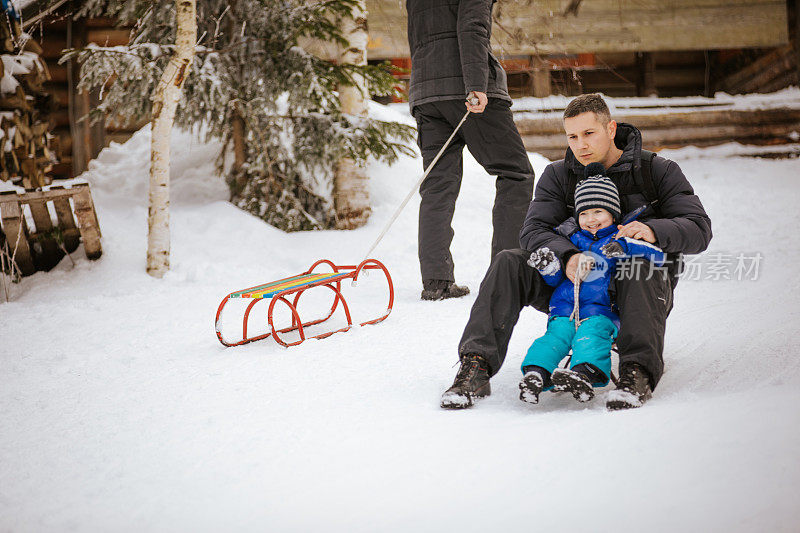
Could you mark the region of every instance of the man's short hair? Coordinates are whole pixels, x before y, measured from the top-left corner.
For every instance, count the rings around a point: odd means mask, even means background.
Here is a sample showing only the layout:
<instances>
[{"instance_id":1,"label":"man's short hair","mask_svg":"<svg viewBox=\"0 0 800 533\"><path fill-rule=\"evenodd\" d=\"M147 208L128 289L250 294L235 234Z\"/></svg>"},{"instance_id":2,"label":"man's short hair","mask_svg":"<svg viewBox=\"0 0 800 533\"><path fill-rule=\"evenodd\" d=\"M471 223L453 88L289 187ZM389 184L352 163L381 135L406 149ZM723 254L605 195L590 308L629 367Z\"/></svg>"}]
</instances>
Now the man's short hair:
<instances>
[{"instance_id":1,"label":"man's short hair","mask_svg":"<svg viewBox=\"0 0 800 533\"><path fill-rule=\"evenodd\" d=\"M604 125L608 124L611 119L610 110L600 94L595 93L584 94L577 97L570 101L564 112L563 118L565 119L574 117L586 112L594 112L600 122Z\"/></svg>"}]
</instances>

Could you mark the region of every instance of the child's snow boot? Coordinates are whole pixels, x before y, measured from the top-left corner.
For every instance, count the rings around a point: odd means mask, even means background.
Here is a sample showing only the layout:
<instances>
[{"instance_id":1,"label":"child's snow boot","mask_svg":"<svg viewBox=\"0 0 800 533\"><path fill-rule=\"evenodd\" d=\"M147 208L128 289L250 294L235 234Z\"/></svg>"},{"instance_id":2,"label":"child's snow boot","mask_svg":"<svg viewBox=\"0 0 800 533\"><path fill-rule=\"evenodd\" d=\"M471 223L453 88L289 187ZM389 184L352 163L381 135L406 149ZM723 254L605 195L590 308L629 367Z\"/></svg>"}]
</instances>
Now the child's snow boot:
<instances>
[{"instance_id":1,"label":"child's snow boot","mask_svg":"<svg viewBox=\"0 0 800 533\"><path fill-rule=\"evenodd\" d=\"M544 369L534 366L526 366L524 374L519 384L520 392L519 399L532 404L538 404L540 394L545 386L545 379L543 376Z\"/></svg>"},{"instance_id":2,"label":"child's snow boot","mask_svg":"<svg viewBox=\"0 0 800 533\"><path fill-rule=\"evenodd\" d=\"M587 402L594 398L594 387L592 387L593 378L590 372L582 365L577 365L572 368L556 368L553 373L552 379L555 390L571 392L573 397L580 402Z\"/></svg>"}]
</instances>

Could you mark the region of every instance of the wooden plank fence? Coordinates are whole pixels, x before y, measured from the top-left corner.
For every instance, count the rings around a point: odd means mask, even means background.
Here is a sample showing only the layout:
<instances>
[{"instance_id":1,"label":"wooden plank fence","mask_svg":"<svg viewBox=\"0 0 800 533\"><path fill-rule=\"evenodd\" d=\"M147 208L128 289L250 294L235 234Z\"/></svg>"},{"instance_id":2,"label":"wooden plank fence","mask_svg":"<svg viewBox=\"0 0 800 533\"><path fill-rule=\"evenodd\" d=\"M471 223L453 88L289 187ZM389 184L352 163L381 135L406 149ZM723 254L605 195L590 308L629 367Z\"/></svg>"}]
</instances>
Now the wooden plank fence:
<instances>
[{"instance_id":1,"label":"wooden plank fence","mask_svg":"<svg viewBox=\"0 0 800 533\"><path fill-rule=\"evenodd\" d=\"M74 252L82 241L86 255L89 259L98 259L102 254L100 228L88 183L67 188L58 186L45 190L31 190L21 193L10 191L0 193L0 216L2 220L1 244L7 260L12 258L23 277L32 274L39 270L49 270L58 263L65 254ZM55 215L55 222L50 207ZM33 220L33 227L28 223Z\"/></svg>"}]
</instances>

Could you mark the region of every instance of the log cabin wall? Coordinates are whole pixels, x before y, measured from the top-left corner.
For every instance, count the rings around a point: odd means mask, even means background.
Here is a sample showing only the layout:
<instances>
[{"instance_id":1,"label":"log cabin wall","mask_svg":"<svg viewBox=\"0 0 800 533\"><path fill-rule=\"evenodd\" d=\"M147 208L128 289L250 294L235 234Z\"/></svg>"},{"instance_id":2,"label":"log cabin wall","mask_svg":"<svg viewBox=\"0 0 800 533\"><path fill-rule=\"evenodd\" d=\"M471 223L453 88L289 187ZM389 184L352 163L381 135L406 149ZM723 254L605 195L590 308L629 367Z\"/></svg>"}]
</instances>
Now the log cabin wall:
<instances>
[{"instance_id":1,"label":"log cabin wall","mask_svg":"<svg viewBox=\"0 0 800 533\"><path fill-rule=\"evenodd\" d=\"M60 149L59 162L52 170L53 177L64 178L75 176L87 169L89 161L97 156L100 151L112 141L124 141L142 125L101 120L93 124L83 118L99 101L99 91L83 92L77 89L79 78L79 64L58 64L64 49L82 47L89 43L107 46L128 44L129 30L117 27L114 18L89 18L74 20L68 15L73 11L72 2L67 2L26 30L39 42L43 50L42 56L51 72L51 79L44 88L54 96L57 107L51 118L52 133L58 138ZM31 18L42 10L42 5L33 5L24 12Z\"/></svg>"},{"instance_id":2,"label":"log cabin wall","mask_svg":"<svg viewBox=\"0 0 800 533\"><path fill-rule=\"evenodd\" d=\"M626 0L499 0L496 4L492 46L509 74L509 89L513 97L559 94L570 95L598 91L611 96L666 96L711 95L720 89L730 93L773 91L799 82L798 0ZM55 177L75 176L87 168L88 162L112 140L123 141L144 124L100 123L93 125L79 119L98 101L98 95L77 92L78 66L57 65L62 49L93 43L112 46L128 43L128 30L117 28L113 19L86 19L74 21L68 16L77 0L70 0L28 31L40 42L53 79L45 86L55 97L58 107L51 120L61 148L61 162L52 170ZM367 0L370 31L369 58L372 63L388 60L399 67L410 68L404 0ZM33 17L52 2L41 0L25 9L26 18ZM407 75L398 75L401 85L407 80Z\"/></svg>"},{"instance_id":3,"label":"log cabin wall","mask_svg":"<svg viewBox=\"0 0 800 533\"><path fill-rule=\"evenodd\" d=\"M602 92L610 96L671 96L710 95L719 90L735 93L772 91L798 83L798 60L796 0L675 0L668 2L653 0L499 0L495 5L492 47L509 74L509 89L513 96L577 95L583 92ZM368 0L370 32L369 55L371 61L389 60L403 66L408 60L405 3L399 0Z\"/></svg>"}]
</instances>

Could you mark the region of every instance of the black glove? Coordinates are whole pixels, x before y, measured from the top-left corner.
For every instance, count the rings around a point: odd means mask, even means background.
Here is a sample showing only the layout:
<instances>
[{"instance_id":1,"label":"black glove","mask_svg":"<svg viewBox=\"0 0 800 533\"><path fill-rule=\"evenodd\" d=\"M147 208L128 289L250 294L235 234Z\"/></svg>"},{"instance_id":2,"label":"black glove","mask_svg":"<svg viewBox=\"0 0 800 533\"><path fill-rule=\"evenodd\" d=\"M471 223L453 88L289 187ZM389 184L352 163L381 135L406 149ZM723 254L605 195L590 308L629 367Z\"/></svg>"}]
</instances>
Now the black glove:
<instances>
[{"instance_id":1,"label":"black glove","mask_svg":"<svg viewBox=\"0 0 800 533\"><path fill-rule=\"evenodd\" d=\"M622 257L627 254L627 250L624 242L617 240L613 240L600 248L603 255L608 258L613 258Z\"/></svg>"}]
</instances>

